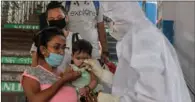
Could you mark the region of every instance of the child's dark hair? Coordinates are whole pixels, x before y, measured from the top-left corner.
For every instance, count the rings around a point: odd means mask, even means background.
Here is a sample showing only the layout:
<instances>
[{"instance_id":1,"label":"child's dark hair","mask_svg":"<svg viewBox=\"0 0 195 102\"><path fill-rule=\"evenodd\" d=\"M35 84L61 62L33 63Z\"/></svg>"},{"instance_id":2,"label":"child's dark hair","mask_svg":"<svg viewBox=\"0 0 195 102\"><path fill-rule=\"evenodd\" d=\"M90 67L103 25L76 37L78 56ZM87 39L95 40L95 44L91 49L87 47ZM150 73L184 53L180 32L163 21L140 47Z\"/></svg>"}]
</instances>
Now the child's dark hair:
<instances>
[{"instance_id":1,"label":"child's dark hair","mask_svg":"<svg viewBox=\"0 0 195 102\"><path fill-rule=\"evenodd\" d=\"M72 50L72 54L73 54L78 51L80 52L78 53L84 52L90 55L91 57L92 53L92 48L93 48L91 44L89 44L91 43L83 39L79 39L81 40L77 40L77 41L73 43Z\"/></svg>"},{"instance_id":2,"label":"child's dark hair","mask_svg":"<svg viewBox=\"0 0 195 102\"><path fill-rule=\"evenodd\" d=\"M54 27L48 27L44 29L39 32L34 36L33 40L35 44L35 45L37 48L37 50L38 56L43 58L43 56L40 51L40 46L45 46L47 49L47 43L54 37L58 35L64 36L63 31L61 29Z\"/></svg>"},{"instance_id":3,"label":"child's dark hair","mask_svg":"<svg viewBox=\"0 0 195 102\"><path fill-rule=\"evenodd\" d=\"M61 9L65 14L65 9L63 5L62 6L62 2L55 1L51 1L47 6L46 11L46 18L48 15L48 10L56 8L61 8Z\"/></svg>"}]
</instances>

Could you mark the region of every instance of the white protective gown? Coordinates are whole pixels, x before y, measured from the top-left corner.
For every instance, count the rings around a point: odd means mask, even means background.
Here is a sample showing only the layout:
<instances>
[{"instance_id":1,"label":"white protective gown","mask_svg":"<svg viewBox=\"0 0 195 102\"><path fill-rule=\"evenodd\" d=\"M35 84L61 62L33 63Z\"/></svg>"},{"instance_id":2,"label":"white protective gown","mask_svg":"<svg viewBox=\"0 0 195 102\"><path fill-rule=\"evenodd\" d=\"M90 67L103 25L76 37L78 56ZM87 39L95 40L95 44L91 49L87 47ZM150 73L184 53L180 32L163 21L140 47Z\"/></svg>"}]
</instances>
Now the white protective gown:
<instances>
[{"instance_id":1,"label":"white protective gown","mask_svg":"<svg viewBox=\"0 0 195 102\"><path fill-rule=\"evenodd\" d=\"M114 27L116 31L112 34L114 35L120 34L116 37L118 39L117 48L118 63L117 70L114 76L112 90L112 95L119 96L120 98L120 102L191 102L190 96L186 85L180 65L178 61L177 55L173 47L161 32L161 31L156 28L144 15L142 11L137 2L103 2L103 6L105 11L105 15L111 18L115 23ZM110 100L106 102L111 102Z\"/></svg>"}]
</instances>

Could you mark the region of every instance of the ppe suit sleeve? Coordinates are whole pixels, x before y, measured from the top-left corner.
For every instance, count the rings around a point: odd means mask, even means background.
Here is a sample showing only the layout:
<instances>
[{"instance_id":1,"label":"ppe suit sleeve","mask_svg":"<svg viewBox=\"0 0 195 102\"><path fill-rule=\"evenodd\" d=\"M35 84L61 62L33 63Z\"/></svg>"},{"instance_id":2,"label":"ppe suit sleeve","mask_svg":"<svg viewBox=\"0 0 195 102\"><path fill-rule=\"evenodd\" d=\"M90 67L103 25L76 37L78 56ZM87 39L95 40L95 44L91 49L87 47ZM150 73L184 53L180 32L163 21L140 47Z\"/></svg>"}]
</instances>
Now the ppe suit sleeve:
<instances>
[{"instance_id":1,"label":"ppe suit sleeve","mask_svg":"<svg viewBox=\"0 0 195 102\"><path fill-rule=\"evenodd\" d=\"M131 57L130 59L128 55L123 55L126 61L128 62L129 66L134 69L138 76L137 80L134 81L136 81L134 87L134 92L132 92L133 90L131 89L130 91L128 88L124 95L120 97L120 102L165 102L165 83L164 74L163 72L165 71L164 64L162 60L162 50L164 49L162 45L162 39L159 39L159 41L147 39L146 40L143 36L142 38L140 37L140 39L135 39L137 40L132 42L135 43L136 43L137 46L131 46L133 47L127 50L123 49L123 51L129 51L130 49L132 50ZM147 34L147 30L146 32L141 32L142 34L139 34L138 32L137 36L140 36L143 34ZM132 86L132 83L128 82L128 87ZM126 52L122 52L123 54ZM130 68L129 67L129 70L130 72Z\"/></svg>"},{"instance_id":2,"label":"ppe suit sleeve","mask_svg":"<svg viewBox=\"0 0 195 102\"><path fill-rule=\"evenodd\" d=\"M132 56L131 61L128 57L128 55L124 56L125 60L129 63L129 66L133 68L137 73L139 77L138 76L138 81L137 79L134 86L134 90L128 88L133 85L127 79L128 83L128 87L125 91L125 93L120 96L116 96L109 94L100 94L98 97L99 100L103 100L105 99L109 100L106 102L119 102L117 101L119 97L120 102L165 102L165 84L163 75L164 69L164 63L162 63L162 56L161 52L163 48L161 48L162 44L161 46L154 44L152 44L153 49L152 47L151 49L151 45L146 47L146 45L144 50L140 50L133 53ZM138 46L142 48L144 47L142 46ZM125 54L124 52L121 53ZM160 42L161 41L157 42L160 43ZM123 51L125 51L124 48ZM138 41L137 44L139 43ZM137 49L139 48L134 48ZM158 50L155 49L157 48ZM129 71L131 70L126 70Z\"/></svg>"},{"instance_id":3,"label":"ppe suit sleeve","mask_svg":"<svg viewBox=\"0 0 195 102\"><path fill-rule=\"evenodd\" d=\"M109 87L111 88L113 80L113 74L109 71L105 69L104 70L103 68L101 77L98 78Z\"/></svg>"},{"instance_id":4,"label":"ppe suit sleeve","mask_svg":"<svg viewBox=\"0 0 195 102\"><path fill-rule=\"evenodd\" d=\"M104 83L108 86L111 87L112 86L113 76L113 75L110 71L103 69L98 60L94 59L89 59L84 61L85 63L91 65L89 66L93 66L92 67L91 71Z\"/></svg>"},{"instance_id":5,"label":"ppe suit sleeve","mask_svg":"<svg viewBox=\"0 0 195 102\"><path fill-rule=\"evenodd\" d=\"M152 71L153 69L148 68L141 71L140 69L139 74L140 76L138 80L135 85L135 92L133 93L130 92L132 91L127 91L127 92L124 96L120 97L120 102L165 102L162 100L166 99L163 97L165 96L164 91L165 88L164 84L164 80L162 76L159 72L156 71L152 72L146 71L148 70Z\"/></svg>"},{"instance_id":6,"label":"ppe suit sleeve","mask_svg":"<svg viewBox=\"0 0 195 102\"><path fill-rule=\"evenodd\" d=\"M120 97L109 94L101 92L99 93L97 98L98 102L119 102L119 98Z\"/></svg>"}]
</instances>

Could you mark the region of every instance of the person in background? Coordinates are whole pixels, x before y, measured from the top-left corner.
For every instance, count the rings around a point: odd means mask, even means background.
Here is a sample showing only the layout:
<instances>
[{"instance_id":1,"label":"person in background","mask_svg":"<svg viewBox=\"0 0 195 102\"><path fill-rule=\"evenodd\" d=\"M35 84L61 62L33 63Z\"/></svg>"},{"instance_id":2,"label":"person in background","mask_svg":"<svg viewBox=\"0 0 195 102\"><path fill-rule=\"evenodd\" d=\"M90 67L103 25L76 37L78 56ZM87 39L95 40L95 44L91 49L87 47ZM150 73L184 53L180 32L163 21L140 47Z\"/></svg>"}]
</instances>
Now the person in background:
<instances>
[{"instance_id":1,"label":"person in background","mask_svg":"<svg viewBox=\"0 0 195 102\"><path fill-rule=\"evenodd\" d=\"M99 53L99 42L101 43L102 49L102 55L103 55L108 52L107 42L105 30L103 18L103 10L101 4L101 2L97 1L66 1L65 4L65 12L67 13L69 20L68 27L71 31L78 32L79 32L82 38L88 41L92 44L93 48L92 53L92 58L100 59L101 57L101 55Z\"/></svg>"}]
</instances>

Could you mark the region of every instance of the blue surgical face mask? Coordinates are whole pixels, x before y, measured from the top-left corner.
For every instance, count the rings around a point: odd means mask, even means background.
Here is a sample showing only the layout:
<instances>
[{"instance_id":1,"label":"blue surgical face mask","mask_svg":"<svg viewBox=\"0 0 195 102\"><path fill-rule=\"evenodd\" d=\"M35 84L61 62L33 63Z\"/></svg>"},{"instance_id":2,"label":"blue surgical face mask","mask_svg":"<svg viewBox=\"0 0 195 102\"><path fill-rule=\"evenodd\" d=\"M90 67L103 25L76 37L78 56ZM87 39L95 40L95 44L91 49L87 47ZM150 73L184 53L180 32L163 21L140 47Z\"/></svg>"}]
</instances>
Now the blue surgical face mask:
<instances>
[{"instance_id":1,"label":"blue surgical face mask","mask_svg":"<svg viewBox=\"0 0 195 102\"><path fill-rule=\"evenodd\" d=\"M64 29L62 28L66 27L66 22L64 17L63 19L59 20L53 20L49 21L48 20L49 24L50 27L55 26L61 29Z\"/></svg>"},{"instance_id":2,"label":"blue surgical face mask","mask_svg":"<svg viewBox=\"0 0 195 102\"><path fill-rule=\"evenodd\" d=\"M59 54L54 53L50 53L49 57L45 58L46 62L51 66L56 68L62 63L64 56Z\"/></svg>"}]
</instances>

